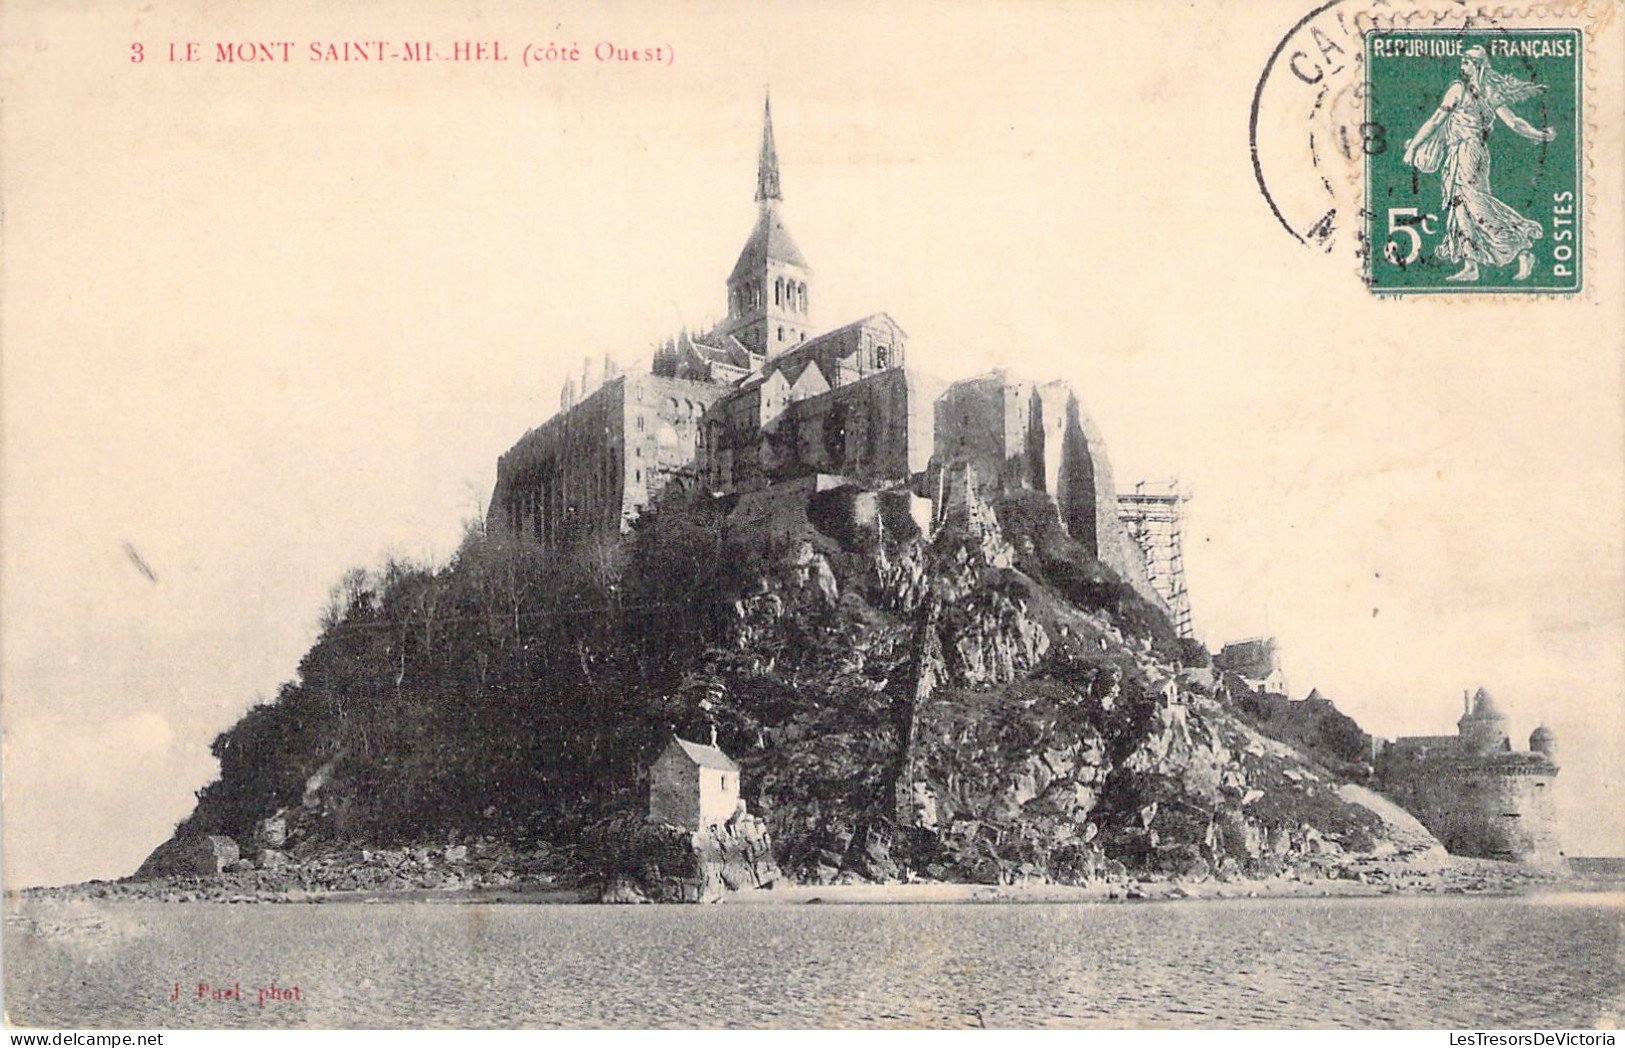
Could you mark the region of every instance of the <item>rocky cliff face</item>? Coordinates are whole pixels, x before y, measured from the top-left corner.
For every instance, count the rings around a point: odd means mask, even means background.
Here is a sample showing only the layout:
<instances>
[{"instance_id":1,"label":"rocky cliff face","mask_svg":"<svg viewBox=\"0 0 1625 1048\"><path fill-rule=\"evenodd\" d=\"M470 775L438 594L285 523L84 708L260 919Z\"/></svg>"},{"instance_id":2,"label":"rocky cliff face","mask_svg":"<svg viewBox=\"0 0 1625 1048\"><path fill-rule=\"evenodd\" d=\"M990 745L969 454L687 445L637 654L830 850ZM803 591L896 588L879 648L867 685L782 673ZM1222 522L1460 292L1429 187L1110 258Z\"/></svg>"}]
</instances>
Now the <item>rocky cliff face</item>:
<instances>
[{"instance_id":1,"label":"rocky cliff face","mask_svg":"<svg viewBox=\"0 0 1625 1048\"><path fill-rule=\"evenodd\" d=\"M601 901L617 903L672 902L711 902L732 891L770 887L783 876L774 858L766 827L762 821L742 813L726 823L692 831L673 826L649 824L632 815L614 819L588 829L581 843L581 860L600 877Z\"/></svg>"},{"instance_id":2,"label":"rocky cliff face","mask_svg":"<svg viewBox=\"0 0 1625 1048\"><path fill-rule=\"evenodd\" d=\"M728 652L709 667L721 684L720 717L743 757L753 805L771 825L790 874L810 881L920 877L993 883L1032 877L1076 883L1133 870L1183 876L1260 876L1375 847L1386 832L1381 817L1338 795L1339 777L1301 752L1252 730L1213 690L1212 675L1178 666L1135 594L1071 547L1045 502L986 506L963 484L969 503L938 517L936 534L902 537L834 528L801 541L736 605Z\"/></svg>"}]
</instances>

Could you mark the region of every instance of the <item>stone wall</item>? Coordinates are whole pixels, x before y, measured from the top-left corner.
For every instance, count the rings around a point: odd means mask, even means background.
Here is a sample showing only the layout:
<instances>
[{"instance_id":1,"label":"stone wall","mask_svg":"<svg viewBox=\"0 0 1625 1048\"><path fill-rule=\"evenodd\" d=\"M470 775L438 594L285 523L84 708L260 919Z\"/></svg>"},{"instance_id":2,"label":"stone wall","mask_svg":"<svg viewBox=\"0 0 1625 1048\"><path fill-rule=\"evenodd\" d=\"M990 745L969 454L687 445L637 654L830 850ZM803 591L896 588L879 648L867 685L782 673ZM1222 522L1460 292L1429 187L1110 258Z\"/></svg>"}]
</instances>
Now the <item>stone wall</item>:
<instances>
[{"instance_id":1,"label":"stone wall","mask_svg":"<svg viewBox=\"0 0 1625 1048\"><path fill-rule=\"evenodd\" d=\"M1003 374L995 374L954 383L934 404L934 451L941 465L964 463L971 466L980 482L994 490L1005 480L1008 448L1006 386Z\"/></svg>"},{"instance_id":2,"label":"stone wall","mask_svg":"<svg viewBox=\"0 0 1625 1048\"><path fill-rule=\"evenodd\" d=\"M625 495L624 450L624 377L607 384L528 434L498 460L498 477L487 516L487 532L493 536L530 538L550 547L568 546L592 536L618 531Z\"/></svg>"},{"instance_id":3,"label":"stone wall","mask_svg":"<svg viewBox=\"0 0 1625 1048\"><path fill-rule=\"evenodd\" d=\"M882 372L791 405L782 418L779 433L772 442L775 450L793 460L793 468L839 473L861 483L874 484L908 479L925 471L932 455L932 442L920 440L923 433L922 419L929 418L936 385L925 377L900 368Z\"/></svg>"},{"instance_id":4,"label":"stone wall","mask_svg":"<svg viewBox=\"0 0 1625 1048\"><path fill-rule=\"evenodd\" d=\"M694 829L701 825L701 812L700 768L669 748L650 767L650 802L649 821Z\"/></svg>"},{"instance_id":5,"label":"stone wall","mask_svg":"<svg viewBox=\"0 0 1625 1048\"><path fill-rule=\"evenodd\" d=\"M616 377L573 406L527 434L499 459L497 480L487 515L487 532L495 537L527 537L551 548L567 547L589 538L618 535L665 485L685 476L693 467L702 415L724 391L723 386L645 375Z\"/></svg>"},{"instance_id":6,"label":"stone wall","mask_svg":"<svg viewBox=\"0 0 1625 1048\"><path fill-rule=\"evenodd\" d=\"M1066 391L1065 416L1056 495L1063 519L1074 538L1093 548L1095 556L1156 607L1166 609L1166 604L1145 573L1143 556L1128 536L1118 517L1116 488L1104 437L1075 394ZM1045 411L1054 411L1053 392L1044 396Z\"/></svg>"},{"instance_id":7,"label":"stone wall","mask_svg":"<svg viewBox=\"0 0 1625 1048\"><path fill-rule=\"evenodd\" d=\"M785 543L796 540L817 538L817 530L808 515L809 501L819 493L840 488L846 483L843 477L827 474L813 474L766 488L739 494L733 507L726 518L726 527L730 537L750 536L760 540Z\"/></svg>"},{"instance_id":8,"label":"stone wall","mask_svg":"<svg viewBox=\"0 0 1625 1048\"><path fill-rule=\"evenodd\" d=\"M1249 688L1277 694L1285 693L1285 678L1282 669L1276 640L1270 636L1226 643L1214 657L1214 664L1217 669L1242 678Z\"/></svg>"},{"instance_id":9,"label":"stone wall","mask_svg":"<svg viewBox=\"0 0 1625 1048\"><path fill-rule=\"evenodd\" d=\"M935 404L935 470L945 470L965 463L972 467L981 495L988 500L1000 493L1027 490L1046 493L1055 504L1068 534L1158 608L1167 605L1149 581L1141 554L1124 529L1118 517L1118 500L1104 439L1076 395L1065 382L1032 383L998 372L953 384Z\"/></svg>"},{"instance_id":10,"label":"stone wall","mask_svg":"<svg viewBox=\"0 0 1625 1048\"><path fill-rule=\"evenodd\" d=\"M1069 535L1156 606L1166 606L1146 574L1142 556L1122 527L1106 444L1078 398L1064 382L1030 383L1000 372L948 386L904 367L891 367L809 396L808 375L825 364L812 344L795 383L779 368L745 390L654 375L618 376L526 436L502 457L486 523L493 537L527 537L554 549L621 533L662 488L673 483L699 482L718 492L752 492L813 474L835 474L863 487L931 486L931 471L968 464L986 500L1004 491L1035 490L1050 496ZM902 331L882 315L842 329L829 338L830 359L878 361L877 352L902 353Z\"/></svg>"},{"instance_id":11,"label":"stone wall","mask_svg":"<svg viewBox=\"0 0 1625 1048\"><path fill-rule=\"evenodd\" d=\"M926 471L933 448L931 406L941 383L905 369L895 368L785 405L775 418L764 422L763 387L747 390L719 405L708 422L700 469L708 484L721 491L747 491L813 473L839 474L861 484L876 485L908 480Z\"/></svg>"},{"instance_id":12,"label":"stone wall","mask_svg":"<svg viewBox=\"0 0 1625 1048\"><path fill-rule=\"evenodd\" d=\"M628 524L668 483L687 483L693 476L704 414L728 390L725 386L649 375L625 378L624 411L624 457L622 468L626 488L622 509L623 524Z\"/></svg>"},{"instance_id":13,"label":"stone wall","mask_svg":"<svg viewBox=\"0 0 1625 1048\"><path fill-rule=\"evenodd\" d=\"M1454 854L1544 864L1562 861L1554 798L1556 766L1542 757L1527 753L1512 753L1490 758L1436 757L1385 766L1382 779L1383 790L1410 811Z\"/></svg>"}]
</instances>

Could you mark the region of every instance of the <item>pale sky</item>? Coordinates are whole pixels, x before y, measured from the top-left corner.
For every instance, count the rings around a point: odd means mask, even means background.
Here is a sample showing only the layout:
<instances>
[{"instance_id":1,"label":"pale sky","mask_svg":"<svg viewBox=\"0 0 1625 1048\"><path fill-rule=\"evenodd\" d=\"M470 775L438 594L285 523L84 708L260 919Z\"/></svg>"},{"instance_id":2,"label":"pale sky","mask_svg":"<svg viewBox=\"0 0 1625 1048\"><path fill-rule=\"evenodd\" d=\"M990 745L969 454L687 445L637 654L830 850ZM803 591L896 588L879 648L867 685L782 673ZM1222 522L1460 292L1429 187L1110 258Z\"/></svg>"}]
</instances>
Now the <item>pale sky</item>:
<instances>
[{"instance_id":1,"label":"pale sky","mask_svg":"<svg viewBox=\"0 0 1625 1048\"><path fill-rule=\"evenodd\" d=\"M1317 686L1370 731L1386 736L1453 732L1463 688L1489 687L1510 715L1518 746L1541 720L1557 731L1569 853L1625 853L1625 457L1619 120L1591 134L1591 250L1585 299L1377 301L1359 283L1352 241L1318 253L1285 234L1258 193L1248 148L1248 106L1271 49L1309 8L1260 0L1201 15L1171 4L899 5L878 16L864 4L613 5L480 5L454 15L381 2L336 15L317 5L212 4L180 17L124 4L7 4L4 13L3 527L4 873L7 886L129 874L215 776L209 741L296 672L327 590L345 570L395 556L442 561L489 496L497 455L554 411L561 382L590 354L642 369L655 342L724 311L724 280L750 228L763 85L771 83L787 223L813 268L813 319L826 329L883 309L909 331L910 364L951 380L1000 366L1072 382L1106 435L1119 485L1177 475L1191 492L1185 561L1197 628L1209 645L1271 631L1296 696ZM310 41L501 40L509 62L337 65L307 61ZM1621 113L1618 25L1589 58L1596 113ZM213 63L215 41L293 41L292 63L245 66ZM1278 192L1313 196L1316 171L1293 169L1294 117L1275 120ZM676 49L673 65L610 66L590 60L597 41ZM580 43L583 63L523 68L524 44ZM200 41L206 62L167 63L168 42Z\"/></svg>"}]
</instances>

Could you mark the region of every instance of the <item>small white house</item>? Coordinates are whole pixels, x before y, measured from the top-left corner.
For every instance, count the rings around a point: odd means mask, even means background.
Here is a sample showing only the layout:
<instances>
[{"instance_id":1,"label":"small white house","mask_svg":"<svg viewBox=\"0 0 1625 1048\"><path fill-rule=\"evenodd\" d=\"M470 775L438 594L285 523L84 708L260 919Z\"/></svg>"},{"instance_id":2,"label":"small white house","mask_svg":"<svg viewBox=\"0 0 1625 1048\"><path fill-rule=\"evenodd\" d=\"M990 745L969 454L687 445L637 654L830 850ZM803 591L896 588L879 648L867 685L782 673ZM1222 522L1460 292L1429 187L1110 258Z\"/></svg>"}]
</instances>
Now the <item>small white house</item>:
<instances>
[{"instance_id":1,"label":"small white house","mask_svg":"<svg viewBox=\"0 0 1625 1048\"><path fill-rule=\"evenodd\" d=\"M737 764L715 746L689 742L675 736L650 767L650 806L649 821L694 829L725 822L733 816L739 804L739 769Z\"/></svg>"}]
</instances>

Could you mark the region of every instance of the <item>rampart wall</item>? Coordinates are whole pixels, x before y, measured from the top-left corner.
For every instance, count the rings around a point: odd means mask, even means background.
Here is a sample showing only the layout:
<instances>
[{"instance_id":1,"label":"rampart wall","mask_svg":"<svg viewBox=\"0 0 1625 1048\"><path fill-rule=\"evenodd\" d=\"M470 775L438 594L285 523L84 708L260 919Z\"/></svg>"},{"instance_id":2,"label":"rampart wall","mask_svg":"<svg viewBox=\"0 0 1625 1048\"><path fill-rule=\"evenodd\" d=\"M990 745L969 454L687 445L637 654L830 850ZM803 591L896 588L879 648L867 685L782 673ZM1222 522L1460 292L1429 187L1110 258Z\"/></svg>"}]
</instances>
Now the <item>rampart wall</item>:
<instances>
[{"instance_id":1,"label":"rampart wall","mask_svg":"<svg viewBox=\"0 0 1625 1048\"><path fill-rule=\"evenodd\" d=\"M765 472L776 477L811 472L837 473L861 484L875 485L904 482L925 472L933 450L932 405L942 386L937 380L897 367L789 405L767 436L770 459L762 464Z\"/></svg>"},{"instance_id":2,"label":"rampart wall","mask_svg":"<svg viewBox=\"0 0 1625 1048\"><path fill-rule=\"evenodd\" d=\"M1454 854L1537 863L1559 862L1562 856L1554 798L1556 766L1537 754L1517 753L1490 758L1476 758L1460 756L1423 759L1384 769L1383 790L1413 813Z\"/></svg>"}]
</instances>

